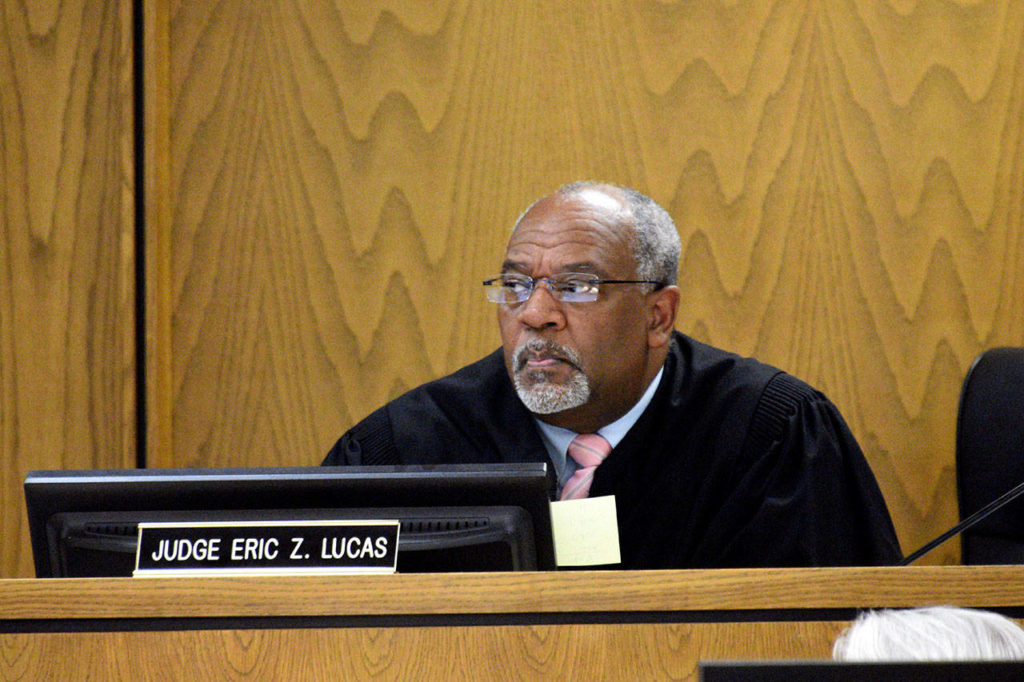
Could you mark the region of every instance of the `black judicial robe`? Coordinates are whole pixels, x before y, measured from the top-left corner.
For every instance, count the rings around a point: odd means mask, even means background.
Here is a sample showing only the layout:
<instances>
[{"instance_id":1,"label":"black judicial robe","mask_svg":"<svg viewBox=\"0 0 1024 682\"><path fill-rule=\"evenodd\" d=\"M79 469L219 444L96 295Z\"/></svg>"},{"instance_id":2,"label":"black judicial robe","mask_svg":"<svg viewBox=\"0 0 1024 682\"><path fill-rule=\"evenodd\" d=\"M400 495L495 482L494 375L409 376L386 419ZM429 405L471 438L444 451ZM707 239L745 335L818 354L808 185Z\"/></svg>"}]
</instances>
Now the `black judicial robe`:
<instances>
[{"instance_id":1,"label":"black judicial robe","mask_svg":"<svg viewBox=\"0 0 1024 682\"><path fill-rule=\"evenodd\" d=\"M623 569L854 565L895 564L903 557L885 503L863 454L835 406L810 386L776 368L708 346L675 332L660 385L645 412L596 471L589 495L615 495ZM324 460L324 465L550 461L535 422L515 393L499 350L453 374L418 387L377 410L342 436Z\"/></svg>"}]
</instances>

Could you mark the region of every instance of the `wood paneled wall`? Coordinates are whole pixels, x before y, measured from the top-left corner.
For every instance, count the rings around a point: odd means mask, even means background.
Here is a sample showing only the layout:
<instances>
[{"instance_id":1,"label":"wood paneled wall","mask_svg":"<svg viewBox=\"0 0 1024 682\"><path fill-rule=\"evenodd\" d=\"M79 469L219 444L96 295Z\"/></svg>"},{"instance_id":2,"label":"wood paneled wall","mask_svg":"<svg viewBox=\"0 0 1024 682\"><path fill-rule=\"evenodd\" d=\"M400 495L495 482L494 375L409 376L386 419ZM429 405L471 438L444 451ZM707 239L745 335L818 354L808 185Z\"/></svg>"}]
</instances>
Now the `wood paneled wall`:
<instances>
[{"instance_id":1,"label":"wood paneled wall","mask_svg":"<svg viewBox=\"0 0 1024 682\"><path fill-rule=\"evenodd\" d=\"M823 389L841 407L878 477L907 552L956 521L953 457L958 386L975 354L993 345L1024 345L1024 4L1008 0L698 2L527 0L513 2L296 1L219 2L145 3L145 261L147 457L150 466L314 464L347 427L392 396L475 359L499 344L493 315L478 282L497 268L512 221L529 202L566 181L591 177L635 186L669 207L683 238L681 330L717 345L775 363ZM48 464L51 451L80 452L77 431L103 429L132 411L125 389L131 354L87 358L75 348L110 347L100 323L131 312L89 306L90 296L115 284L106 277L75 279L67 319L96 318L96 327L34 330L10 315L56 299L39 284L42 258L32 246L3 260L4 459L24 469ZM8 93L8 77L28 88L27 53L77 84L103 60L87 53L51 55L34 32L59 42L11 3L4 17L4 243L28 242L41 229L10 207L32 195L51 220L50 204L98 183L110 167L69 175L52 151L85 138L82 120L122 129L130 99L106 102L118 115L32 117ZM51 392L45 376L15 366L14 358L46 357L62 357L61 401L82 400L75 386L98 390L90 372L115 378L121 400L114 415L41 405L20 391ZM118 197L119 220L102 222L104 262L123 275L130 179L120 172L115 186L79 194L85 203ZM98 227L66 202L64 227L80 239ZM88 29L113 42L114 11ZM29 139L42 160L20 155L7 139ZM85 449L109 454L111 439L94 436ZM5 510L21 502L10 469ZM955 562L955 543L927 561ZM47 88L53 107L74 101ZM8 425L8 409L18 411L22 431ZM115 427L118 452L132 449ZM95 87L77 93L83 101L98 97ZM42 423L64 429L44 437ZM34 281L10 274L27 267Z\"/></svg>"},{"instance_id":2,"label":"wood paneled wall","mask_svg":"<svg viewBox=\"0 0 1024 682\"><path fill-rule=\"evenodd\" d=\"M0 575L11 578L33 575L22 489L25 474L33 469L134 467L136 463L135 306L133 108L131 6L127 1L20 2L1 0L0 5L0 219Z\"/></svg>"}]
</instances>

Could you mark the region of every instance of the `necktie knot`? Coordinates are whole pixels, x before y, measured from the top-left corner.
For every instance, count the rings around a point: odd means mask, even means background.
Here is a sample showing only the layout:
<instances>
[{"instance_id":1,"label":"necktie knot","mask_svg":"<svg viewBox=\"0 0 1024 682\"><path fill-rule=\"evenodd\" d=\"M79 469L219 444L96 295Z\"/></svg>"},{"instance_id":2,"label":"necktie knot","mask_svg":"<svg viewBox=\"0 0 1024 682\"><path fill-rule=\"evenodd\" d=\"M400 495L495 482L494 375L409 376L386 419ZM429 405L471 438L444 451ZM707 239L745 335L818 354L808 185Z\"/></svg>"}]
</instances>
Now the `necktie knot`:
<instances>
[{"instance_id":1,"label":"necktie knot","mask_svg":"<svg viewBox=\"0 0 1024 682\"><path fill-rule=\"evenodd\" d=\"M569 445L567 454L573 458L581 467L597 467L611 451L611 446L606 439L597 434L578 434Z\"/></svg>"},{"instance_id":2,"label":"necktie knot","mask_svg":"<svg viewBox=\"0 0 1024 682\"><path fill-rule=\"evenodd\" d=\"M570 478L566 483L560 496L561 500L584 498L588 496L595 469L608 455L612 448L609 442L598 434L578 434L568 447L567 453L580 467Z\"/></svg>"}]
</instances>

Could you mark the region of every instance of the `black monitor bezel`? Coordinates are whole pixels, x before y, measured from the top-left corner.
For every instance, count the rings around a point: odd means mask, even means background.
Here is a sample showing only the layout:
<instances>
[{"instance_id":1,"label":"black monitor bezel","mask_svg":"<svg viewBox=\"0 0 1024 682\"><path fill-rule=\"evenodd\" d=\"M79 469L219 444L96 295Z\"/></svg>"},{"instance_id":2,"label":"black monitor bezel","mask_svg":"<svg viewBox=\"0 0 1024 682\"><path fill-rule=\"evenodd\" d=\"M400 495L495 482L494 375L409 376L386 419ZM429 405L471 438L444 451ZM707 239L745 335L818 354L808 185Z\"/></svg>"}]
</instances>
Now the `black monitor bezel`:
<instances>
[{"instance_id":1,"label":"black monitor bezel","mask_svg":"<svg viewBox=\"0 0 1024 682\"><path fill-rule=\"evenodd\" d=\"M62 512L116 512L260 510L396 507L451 507L520 506L531 516L538 570L554 570L555 562L550 516L548 466L544 463L371 466L57 470L29 471L24 485L30 534L37 576L53 576L49 519Z\"/></svg>"},{"instance_id":2,"label":"black monitor bezel","mask_svg":"<svg viewBox=\"0 0 1024 682\"><path fill-rule=\"evenodd\" d=\"M1017 679L1024 670L1024 662L1018 661L879 661L785 660L765 661L750 660L746 661L700 661L698 665L698 678L703 682L772 682L780 679L789 682L860 682L867 679L873 682L939 682L958 680L974 680L981 682L1011 679Z\"/></svg>"}]
</instances>

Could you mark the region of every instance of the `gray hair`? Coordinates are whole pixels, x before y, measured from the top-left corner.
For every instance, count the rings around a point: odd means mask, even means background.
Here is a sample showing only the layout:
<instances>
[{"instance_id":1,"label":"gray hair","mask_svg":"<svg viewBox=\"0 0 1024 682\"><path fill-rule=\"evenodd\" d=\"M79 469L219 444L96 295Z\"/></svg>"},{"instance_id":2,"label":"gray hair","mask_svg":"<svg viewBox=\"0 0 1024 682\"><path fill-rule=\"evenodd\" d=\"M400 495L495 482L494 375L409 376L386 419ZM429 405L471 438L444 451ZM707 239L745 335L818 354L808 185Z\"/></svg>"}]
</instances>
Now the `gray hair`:
<instances>
[{"instance_id":1,"label":"gray hair","mask_svg":"<svg viewBox=\"0 0 1024 682\"><path fill-rule=\"evenodd\" d=\"M870 611L860 615L836 640L833 650L833 659L839 661L922 661L987 660L1024 660L1024 630L1014 621L1001 615L984 610L944 606L936 606L901 610Z\"/></svg>"},{"instance_id":2,"label":"gray hair","mask_svg":"<svg viewBox=\"0 0 1024 682\"><path fill-rule=\"evenodd\" d=\"M581 181L563 185L553 194L561 196L570 196L588 189L613 188L621 192L632 218L632 227L635 240L634 257L637 265L636 279L656 281L666 285L677 284L681 245L679 235L673 220L666 210L649 197L634 189L609 183L589 181ZM538 199L525 210L516 221L515 228L530 210L542 199Z\"/></svg>"}]
</instances>

